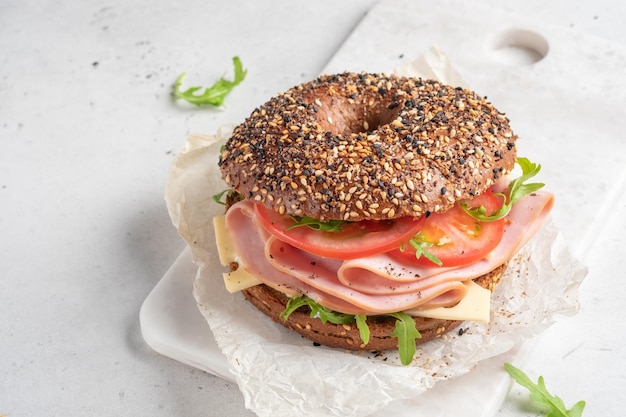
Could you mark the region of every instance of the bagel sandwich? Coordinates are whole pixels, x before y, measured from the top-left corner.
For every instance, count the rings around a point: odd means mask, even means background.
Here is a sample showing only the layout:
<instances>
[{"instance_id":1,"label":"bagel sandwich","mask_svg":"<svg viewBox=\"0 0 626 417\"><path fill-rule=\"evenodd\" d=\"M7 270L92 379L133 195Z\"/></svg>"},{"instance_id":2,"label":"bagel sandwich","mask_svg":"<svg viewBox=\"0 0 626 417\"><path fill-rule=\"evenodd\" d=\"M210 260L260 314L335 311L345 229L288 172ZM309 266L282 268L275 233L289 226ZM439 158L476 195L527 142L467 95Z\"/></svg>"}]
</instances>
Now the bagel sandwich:
<instances>
[{"instance_id":1,"label":"bagel sandwich","mask_svg":"<svg viewBox=\"0 0 626 417\"><path fill-rule=\"evenodd\" d=\"M220 262L229 269L223 278L229 292L241 291L247 300L268 317L317 344L344 349L377 352L398 349L401 362L407 366L413 359L416 345L441 336L468 320L489 321L489 296L502 277L511 258L541 226L553 204L553 195L541 190L543 184L526 182L539 172L540 166L517 156L517 138L506 115L473 91L424 79L372 73L327 74L294 87L270 99L236 127L222 149L218 167L227 186L225 214L214 219ZM516 163L522 175L512 178Z\"/></svg>"}]
</instances>

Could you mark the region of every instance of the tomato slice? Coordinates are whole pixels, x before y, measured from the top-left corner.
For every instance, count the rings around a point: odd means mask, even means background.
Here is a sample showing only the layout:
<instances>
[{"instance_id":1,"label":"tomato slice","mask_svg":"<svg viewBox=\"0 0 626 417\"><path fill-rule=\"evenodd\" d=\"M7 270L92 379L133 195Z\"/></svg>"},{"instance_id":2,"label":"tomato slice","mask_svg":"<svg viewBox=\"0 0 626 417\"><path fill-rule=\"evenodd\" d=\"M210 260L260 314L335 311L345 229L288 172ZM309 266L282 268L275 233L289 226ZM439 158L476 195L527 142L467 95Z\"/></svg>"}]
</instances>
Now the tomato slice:
<instances>
[{"instance_id":1,"label":"tomato slice","mask_svg":"<svg viewBox=\"0 0 626 417\"><path fill-rule=\"evenodd\" d=\"M425 221L419 232L421 240L430 244L424 248L441 261L443 267L467 265L480 260L495 248L501 240L504 232L505 219L489 222L482 222L469 215L457 204L451 209L442 213L431 214ZM398 249L390 252L391 256L421 265L428 266L433 266L434 262L423 256L417 257L415 247L414 249L408 241L402 245L402 250ZM470 208L485 207L488 214L500 208L502 203L500 199L489 190L467 202Z\"/></svg>"},{"instance_id":2,"label":"tomato slice","mask_svg":"<svg viewBox=\"0 0 626 417\"><path fill-rule=\"evenodd\" d=\"M424 216L417 218L407 217L391 220L372 221L368 220L348 223L342 226L341 231L334 232L315 230L307 226L302 226L291 228L296 222L289 216L282 216L277 212L257 203L255 207L260 223L265 230L279 239L305 251L322 257L345 260L385 253L397 248L417 233L421 228Z\"/></svg>"}]
</instances>

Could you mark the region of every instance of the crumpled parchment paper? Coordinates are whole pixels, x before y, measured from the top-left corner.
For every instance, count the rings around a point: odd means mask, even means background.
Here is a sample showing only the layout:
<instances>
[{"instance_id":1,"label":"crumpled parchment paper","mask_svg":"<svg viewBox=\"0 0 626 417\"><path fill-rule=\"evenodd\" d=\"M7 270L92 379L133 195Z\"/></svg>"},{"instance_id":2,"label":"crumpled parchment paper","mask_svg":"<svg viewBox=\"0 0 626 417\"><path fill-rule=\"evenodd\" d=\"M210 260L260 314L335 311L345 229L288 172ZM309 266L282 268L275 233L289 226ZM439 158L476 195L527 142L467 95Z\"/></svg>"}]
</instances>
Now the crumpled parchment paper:
<instances>
[{"instance_id":1,"label":"crumpled parchment paper","mask_svg":"<svg viewBox=\"0 0 626 417\"><path fill-rule=\"evenodd\" d=\"M166 200L172 221L189 246L198 269L193 291L200 311L206 319L244 397L246 407L262 417L325 416L365 416L383 408L395 400L413 398L423 393L440 381L456 377L471 371L480 361L503 353L544 330L560 317L574 314L578 309L578 288L588 271L572 256L554 224L549 220L538 234L516 255L492 297L492 318L489 324L468 322L463 325L466 330L461 337L455 331L419 347L411 366L402 366L395 351L374 355L313 346L311 342L273 322L246 302L241 293L231 294L224 289L221 272L225 270L219 263L212 225L212 217L223 213L223 206L216 204L211 197L227 188L220 178L217 164L220 147L232 132L232 127L223 127L213 135L191 135L171 167L166 188ZM465 86L462 79L441 52L433 48L407 67L396 69L396 73L436 78L449 84Z\"/></svg>"}]
</instances>

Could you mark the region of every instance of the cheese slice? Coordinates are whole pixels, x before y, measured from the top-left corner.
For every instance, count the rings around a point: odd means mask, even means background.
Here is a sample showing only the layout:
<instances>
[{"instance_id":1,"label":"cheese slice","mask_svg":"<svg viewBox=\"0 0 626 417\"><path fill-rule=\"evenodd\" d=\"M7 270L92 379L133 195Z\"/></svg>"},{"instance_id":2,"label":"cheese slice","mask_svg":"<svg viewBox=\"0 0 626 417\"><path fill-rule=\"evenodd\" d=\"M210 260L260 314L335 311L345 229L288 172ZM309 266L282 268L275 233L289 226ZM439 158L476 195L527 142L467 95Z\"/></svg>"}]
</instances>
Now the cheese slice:
<instances>
[{"instance_id":1,"label":"cheese slice","mask_svg":"<svg viewBox=\"0 0 626 417\"><path fill-rule=\"evenodd\" d=\"M491 292L471 281L465 283L468 289L467 294L455 307L439 307L425 310L415 309L406 311L407 314L418 317L425 317L438 319L489 322L490 316L490 300ZM233 263L239 264L240 260L235 250L231 236L225 226L225 215L216 216L213 220L220 263L225 266L229 266ZM229 292L234 293L263 283L242 267L238 267L236 270L223 273L224 285Z\"/></svg>"},{"instance_id":2,"label":"cheese slice","mask_svg":"<svg viewBox=\"0 0 626 417\"><path fill-rule=\"evenodd\" d=\"M231 293L235 293L254 286L261 284L262 282L248 272L244 268L239 268L235 271L223 273L223 277L226 289Z\"/></svg>"},{"instance_id":3,"label":"cheese slice","mask_svg":"<svg viewBox=\"0 0 626 417\"><path fill-rule=\"evenodd\" d=\"M424 310L415 309L406 311L406 313L416 317L424 317L449 320L464 320L483 322L489 322L490 318L490 304L491 292L472 281L464 282L468 290L466 295L454 307L440 307Z\"/></svg>"},{"instance_id":4,"label":"cheese slice","mask_svg":"<svg viewBox=\"0 0 626 417\"><path fill-rule=\"evenodd\" d=\"M227 266L232 262L237 262L237 256L232 239L231 240L230 234L226 228L225 223L225 215L221 215L213 218L213 222L216 239L216 241L220 262L223 266Z\"/></svg>"},{"instance_id":5,"label":"cheese slice","mask_svg":"<svg viewBox=\"0 0 626 417\"><path fill-rule=\"evenodd\" d=\"M240 264L240 260L235 250L231 236L225 226L225 215L215 216L213 221L219 258L222 265L229 266L234 263ZM223 273L223 277L225 286L228 291L234 293L262 283L262 282L248 272L243 267L238 267L236 270Z\"/></svg>"}]
</instances>

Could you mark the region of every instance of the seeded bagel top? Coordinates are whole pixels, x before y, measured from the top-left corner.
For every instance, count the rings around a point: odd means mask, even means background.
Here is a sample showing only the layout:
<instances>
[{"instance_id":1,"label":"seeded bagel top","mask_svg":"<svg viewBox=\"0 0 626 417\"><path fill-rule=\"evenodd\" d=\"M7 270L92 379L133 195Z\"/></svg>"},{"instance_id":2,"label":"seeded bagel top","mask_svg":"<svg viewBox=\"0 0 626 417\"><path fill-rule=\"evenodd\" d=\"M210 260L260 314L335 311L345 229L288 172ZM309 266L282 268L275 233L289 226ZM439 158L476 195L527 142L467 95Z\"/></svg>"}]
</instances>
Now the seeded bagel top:
<instances>
[{"instance_id":1,"label":"seeded bagel top","mask_svg":"<svg viewBox=\"0 0 626 417\"><path fill-rule=\"evenodd\" d=\"M338 220L392 219L407 216L418 217L428 212L446 211L457 201L479 195L512 169L516 159L515 135L511 129L508 118L475 92L430 80L369 73L343 73L322 76L281 93L253 111L249 118L237 126L221 153L220 164L223 179L233 189L244 196L284 214L313 217L323 221Z\"/></svg>"}]
</instances>

